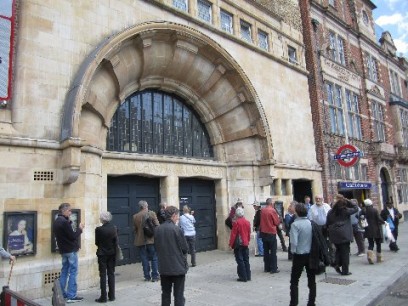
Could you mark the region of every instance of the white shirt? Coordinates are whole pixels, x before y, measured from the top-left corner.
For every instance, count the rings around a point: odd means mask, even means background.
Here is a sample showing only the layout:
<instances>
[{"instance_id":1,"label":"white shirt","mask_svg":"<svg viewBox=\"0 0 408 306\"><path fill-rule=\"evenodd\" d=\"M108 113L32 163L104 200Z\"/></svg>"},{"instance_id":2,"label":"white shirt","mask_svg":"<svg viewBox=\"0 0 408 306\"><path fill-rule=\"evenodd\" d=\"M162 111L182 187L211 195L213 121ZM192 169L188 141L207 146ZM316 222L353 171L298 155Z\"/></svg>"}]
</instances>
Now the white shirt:
<instances>
[{"instance_id":1,"label":"white shirt","mask_svg":"<svg viewBox=\"0 0 408 306\"><path fill-rule=\"evenodd\" d=\"M323 203L323 204L319 206L316 204L312 205L308 213L308 218L313 221L317 224L321 226L326 224L327 215L328 211L332 208L327 203Z\"/></svg>"}]
</instances>

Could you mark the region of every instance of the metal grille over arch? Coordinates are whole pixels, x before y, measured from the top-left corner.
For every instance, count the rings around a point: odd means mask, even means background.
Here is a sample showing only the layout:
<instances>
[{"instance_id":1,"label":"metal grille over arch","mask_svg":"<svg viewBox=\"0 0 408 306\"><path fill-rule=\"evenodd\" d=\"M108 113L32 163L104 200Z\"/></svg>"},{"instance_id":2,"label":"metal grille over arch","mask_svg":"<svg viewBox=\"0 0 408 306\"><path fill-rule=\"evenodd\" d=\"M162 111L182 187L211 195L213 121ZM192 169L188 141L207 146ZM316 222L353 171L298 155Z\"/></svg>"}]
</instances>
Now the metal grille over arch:
<instances>
[{"instance_id":1,"label":"metal grille over arch","mask_svg":"<svg viewBox=\"0 0 408 306\"><path fill-rule=\"evenodd\" d=\"M134 94L127 98L120 106L112 118L111 125L109 129L107 140L107 150L114 151L120 151L153 154L183 156L188 157L209 158L213 158L213 151L209 139L208 134L194 111L183 102L180 98L162 91L156 90L146 90Z\"/></svg>"}]
</instances>

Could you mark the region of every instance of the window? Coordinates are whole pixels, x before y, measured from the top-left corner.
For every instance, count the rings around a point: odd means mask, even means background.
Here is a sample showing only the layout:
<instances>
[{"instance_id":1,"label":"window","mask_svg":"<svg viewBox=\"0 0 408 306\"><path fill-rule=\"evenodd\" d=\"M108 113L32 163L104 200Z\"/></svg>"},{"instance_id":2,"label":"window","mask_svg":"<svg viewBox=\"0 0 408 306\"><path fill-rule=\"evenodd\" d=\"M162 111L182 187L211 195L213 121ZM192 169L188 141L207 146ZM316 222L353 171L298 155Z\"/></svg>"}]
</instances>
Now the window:
<instances>
[{"instance_id":1,"label":"window","mask_svg":"<svg viewBox=\"0 0 408 306\"><path fill-rule=\"evenodd\" d=\"M408 186L407 173L407 169L405 168L401 168L397 170L397 176L401 177L400 178L398 188L398 193L399 201L404 203L408 202Z\"/></svg>"},{"instance_id":2,"label":"window","mask_svg":"<svg viewBox=\"0 0 408 306\"><path fill-rule=\"evenodd\" d=\"M360 164L358 163L356 164L352 167L354 176L354 180L359 180L361 179L360 174Z\"/></svg>"},{"instance_id":3,"label":"window","mask_svg":"<svg viewBox=\"0 0 408 306\"><path fill-rule=\"evenodd\" d=\"M330 42L329 55L330 59L341 64L345 65L345 57L344 46L344 42L343 38L333 32L329 31L329 44Z\"/></svg>"},{"instance_id":4,"label":"window","mask_svg":"<svg viewBox=\"0 0 408 306\"><path fill-rule=\"evenodd\" d=\"M403 143L402 145L407 148L408 148L408 111L405 109L401 109L400 112L401 119L402 133Z\"/></svg>"},{"instance_id":5,"label":"window","mask_svg":"<svg viewBox=\"0 0 408 306\"><path fill-rule=\"evenodd\" d=\"M390 69L390 77L391 89L391 93L392 93L399 97L401 96L401 89L399 79L397 72L394 71Z\"/></svg>"},{"instance_id":6,"label":"window","mask_svg":"<svg viewBox=\"0 0 408 306\"><path fill-rule=\"evenodd\" d=\"M240 22L241 38L246 41L250 43L252 42L251 27L252 26L248 23L242 20Z\"/></svg>"},{"instance_id":7,"label":"window","mask_svg":"<svg viewBox=\"0 0 408 306\"><path fill-rule=\"evenodd\" d=\"M360 165L361 171L361 180L364 181L368 181L368 168L367 164L362 164Z\"/></svg>"},{"instance_id":8,"label":"window","mask_svg":"<svg viewBox=\"0 0 408 306\"><path fill-rule=\"evenodd\" d=\"M266 32L259 30L258 33L258 43L259 47L267 51L269 50L268 41L268 34Z\"/></svg>"},{"instance_id":9,"label":"window","mask_svg":"<svg viewBox=\"0 0 408 306\"><path fill-rule=\"evenodd\" d=\"M348 115L348 133L350 137L355 138L360 140L362 139L361 118L359 111L359 101L358 96L354 93L346 89L346 99Z\"/></svg>"},{"instance_id":10,"label":"window","mask_svg":"<svg viewBox=\"0 0 408 306\"><path fill-rule=\"evenodd\" d=\"M343 179L342 175L342 171L341 167L342 168L338 163L337 160L335 163L334 161L333 167L334 171L334 175L335 179L339 180Z\"/></svg>"},{"instance_id":11,"label":"window","mask_svg":"<svg viewBox=\"0 0 408 306\"><path fill-rule=\"evenodd\" d=\"M292 63L297 63L297 58L296 49L290 46L288 46L288 54L289 62Z\"/></svg>"},{"instance_id":12,"label":"window","mask_svg":"<svg viewBox=\"0 0 408 306\"><path fill-rule=\"evenodd\" d=\"M221 29L224 31L228 33L233 34L233 15L223 10L220 11Z\"/></svg>"},{"instance_id":13,"label":"window","mask_svg":"<svg viewBox=\"0 0 408 306\"><path fill-rule=\"evenodd\" d=\"M342 100L342 91L340 86L330 83L326 83L327 95L329 106L329 110L331 125L331 132L340 135L344 135L343 111Z\"/></svg>"},{"instance_id":14,"label":"window","mask_svg":"<svg viewBox=\"0 0 408 306\"><path fill-rule=\"evenodd\" d=\"M363 19L363 21L365 25L368 25L369 23L369 18L367 13L364 9L362 13Z\"/></svg>"},{"instance_id":15,"label":"window","mask_svg":"<svg viewBox=\"0 0 408 306\"><path fill-rule=\"evenodd\" d=\"M114 115L108 132L107 141L107 150L114 151L183 156L202 158L209 158L214 156L207 132L196 114L182 100L175 96L156 90L146 90L134 94L126 99L119 107Z\"/></svg>"},{"instance_id":16,"label":"window","mask_svg":"<svg viewBox=\"0 0 408 306\"><path fill-rule=\"evenodd\" d=\"M282 180L281 183L281 195L287 195L287 188L288 180Z\"/></svg>"},{"instance_id":17,"label":"window","mask_svg":"<svg viewBox=\"0 0 408 306\"><path fill-rule=\"evenodd\" d=\"M368 76L369 79L375 82L378 82L378 66L377 61L372 55L367 52L366 53L366 64L367 68Z\"/></svg>"},{"instance_id":18,"label":"window","mask_svg":"<svg viewBox=\"0 0 408 306\"><path fill-rule=\"evenodd\" d=\"M345 179L348 180L353 180L353 167L345 167L344 172L345 170Z\"/></svg>"},{"instance_id":19,"label":"window","mask_svg":"<svg viewBox=\"0 0 408 306\"><path fill-rule=\"evenodd\" d=\"M384 115L384 111L383 106L379 103L373 100L372 105L373 109L374 131L375 134L374 137L376 141L385 142L385 130Z\"/></svg>"},{"instance_id":20,"label":"window","mask_svg":"<svg viewBox=\"0 0 408 306\"><path fill-rule=\"evenodd\" d=\"M211 3L208 2L204 0L198 0L197 4L198 8L198 17L203 20L209 23L213 22L212 21L212 15L211 11L212 7Z\"/></svg>"},{"instance_id":21,"label":"window","mask_svg":"<svg viewBox=\"0 0 408 306\"><path fill-rule=\"evenodd\" d=\"M174 7L183 11L188 11L188 0L173 0L173 5Z\"/></svg>"}]
</instances>

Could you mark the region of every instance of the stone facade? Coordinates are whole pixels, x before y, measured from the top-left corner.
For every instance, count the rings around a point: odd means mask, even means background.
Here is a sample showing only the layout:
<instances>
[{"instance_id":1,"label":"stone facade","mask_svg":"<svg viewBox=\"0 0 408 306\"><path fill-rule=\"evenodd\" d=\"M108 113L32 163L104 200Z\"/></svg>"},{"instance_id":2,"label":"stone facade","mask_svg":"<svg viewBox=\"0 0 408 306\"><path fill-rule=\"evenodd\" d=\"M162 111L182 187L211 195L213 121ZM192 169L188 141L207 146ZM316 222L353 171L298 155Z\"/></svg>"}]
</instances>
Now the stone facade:
<instances>
[{"instance_id":1,"label":"stone facade","mask_svg":"<svg viewBox=\"0 0 408 306\"><path fill-rule=\"evenodd\" d=\"M60 0L50 1L26 0L16 2L15 59L13 73L13 95L6 108L0 110L0 157L3 161L0 183L0 210L4 212L33 210L38 212L36 256L20 257L14 269L11 287L31 298L50 295L51 279L60 270L60 255L50 252L51 210L56 209L61 202L69 202L80 210L85 229L81 239L79 289L96 285L98 277L94 241L94 229L98 224L99 212L107 209L108 176L133 175L160 177L160 197L172 204L178 204L178 183L180 178L197 177L215 181L215 187L218 248L226 249L228 233L223 223L231 205L239 196L247 205L270 196L287 204L293 197L292 180L310 181L313 194L322 192L321 169L316 157L304 48L299 15L293 14L290 21L278 16L283 12L297 10L291 1L285 9L283 0L275 11L266 10L252 1L211 1L211 22L200 19L196 1L188 1L188 11L176 10L171 0L149 1L78 1ZM180 96L195 110L208 132L215 153L212 160L106 151L106 136L112 117L123 100L133 93L150 88L157 89ZM221 30L220 8L233 15L231 33ZM241 20L250 25L251 41L242 40ZM0 272L5 277L9 267L3 262ZM259 31L266 35L266 49L260 40ZM250 206L246 217L252 221L253 212ZM45 180L38 180L38 172L47 174Z\"/></svg>"}]
</instances>

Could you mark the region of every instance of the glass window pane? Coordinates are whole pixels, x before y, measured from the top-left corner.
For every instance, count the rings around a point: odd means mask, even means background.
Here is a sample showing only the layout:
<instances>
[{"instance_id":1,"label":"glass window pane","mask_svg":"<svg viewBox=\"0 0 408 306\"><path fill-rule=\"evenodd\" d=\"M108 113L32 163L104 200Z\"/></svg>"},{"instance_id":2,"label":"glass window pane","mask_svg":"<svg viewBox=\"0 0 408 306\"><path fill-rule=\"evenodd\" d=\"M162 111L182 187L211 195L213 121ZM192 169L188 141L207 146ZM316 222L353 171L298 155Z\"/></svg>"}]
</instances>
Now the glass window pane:
<instances>
[{"instance_id":1,"label":"glass window pane","mask_svg":"<svg viewBox=\"0 0 408 306\"><path fill-rule=\"evenodd\" d=\"M207 22L211 23L212 18L211 15L211 3L208 2L203 0L198 0L197 4L198 8L198 17L203 20Z\"/></svg>"},{"instance_id":2,"label":"glass window pane","mask_svg":"<svg viewBox=\"0 0 408 306\"><path fill-rule=\"evenodd\" d=\"M144 93L142 96L142 129L143 127L142 138L143 152L148 153L153 153L153 122L152 117L153 113L152 106L152 95L149 91L148 93Z\"/></svg>"},{"instance_id":3,"label":"glass window pane","mask_svg":"<svg viewBox=\"0 0 408 306\"><path fill-rule=\"evenodd\" d=\"M252 43L251 30L251 26L250 24L246 22L241 20L240 26L241 30L241 38L248 42Z\"/></svg>"},{"instance_id":4,"label":"glass window pane","mask_svg":"<svg viewBox=\"0 0 408 306\"><path fill-rule=\"evenodd\" d=\"M232 34L233 32L233 15L223 10L220 11L221 28L222 30Z\"/></svg>"},{"instance_id":5,"label":"glass window pane","mask_svg":"<svg viewBox=\"0 0 408 306\"><path fill-rule=\"evenodd\" d=\"M179 9L184 11L188 11L188 7L187 2L189 0L173 0L173 6Z\"/></svg>"},{"instance_id":6,"label":"glass window pane","mask_svg":"<svg viewBox=\"0 0 408 306\"><path fill-rule=\"evenodd\" d=\"M269 49L268 44L268 34L262 31L259 31L258 34L258 43L259 47L265 50L267 50Z\"/></svg>"}]
</instances>

